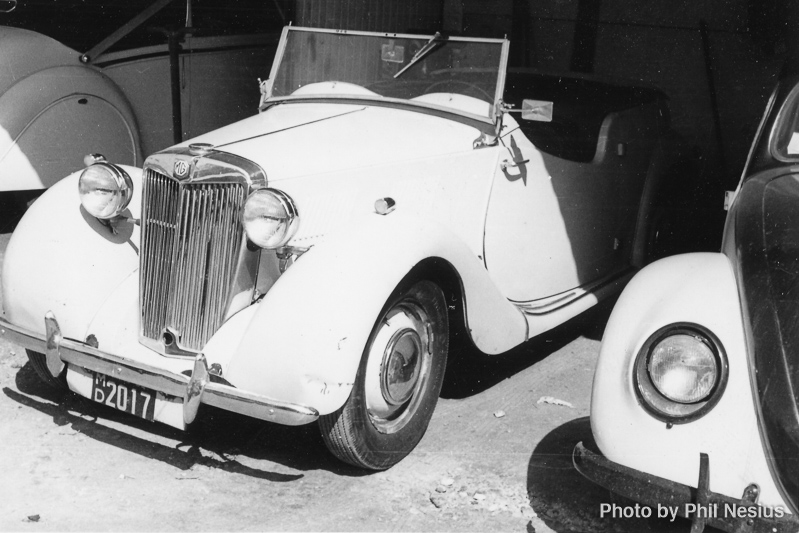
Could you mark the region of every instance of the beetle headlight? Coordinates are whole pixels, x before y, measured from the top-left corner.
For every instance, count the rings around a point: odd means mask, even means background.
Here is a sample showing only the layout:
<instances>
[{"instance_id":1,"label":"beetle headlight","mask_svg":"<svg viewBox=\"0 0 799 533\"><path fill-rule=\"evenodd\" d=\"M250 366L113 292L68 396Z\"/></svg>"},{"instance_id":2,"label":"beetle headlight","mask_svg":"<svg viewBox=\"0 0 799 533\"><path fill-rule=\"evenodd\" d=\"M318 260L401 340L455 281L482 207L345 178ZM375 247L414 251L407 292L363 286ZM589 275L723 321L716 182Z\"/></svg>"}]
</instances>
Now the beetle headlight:
<instances>
[{"instance_id":1,"label":"beetle headlight","mask_svg":"<svg viewBox=\"0 0 799 533\"><path fill-rule=\"evenodd\" d=\"M267 188L254 191L247 199L242 210L242 224L249 240L261 248L273 249L282 247L291 239L298 229L299 220L295 206L290 197L281 191Z\"/></svg>"},{"instance_id":2,"label":"beetle headlight","mask_svg":"<svg viewBox=\"0 0 799 533\"><path fill-rule=\"evenodd\" d=\"M635 376L636 388L643 405L656 417L673 423L688 422L702 416L713 407L722 394L727 378L727 359L720 342L710 331L696 324L681 323L668 326L657 331L646 341L638 355L635 365Z\"/></svg>"},{"instance_id":3,"label":"beetle headlight","mask_svg":"<svg viewBox=\"0 0 799 533\"><path fill-rule=\"evenodd\" d=\"M133 185L131 178L121 167L105 162L99 162L89 166L84 170L79 179L79 193L81 202L85 210L93 216L100 219L110 219L120 215L128 205L132 197Z\"/></svg>"}]
</instances>

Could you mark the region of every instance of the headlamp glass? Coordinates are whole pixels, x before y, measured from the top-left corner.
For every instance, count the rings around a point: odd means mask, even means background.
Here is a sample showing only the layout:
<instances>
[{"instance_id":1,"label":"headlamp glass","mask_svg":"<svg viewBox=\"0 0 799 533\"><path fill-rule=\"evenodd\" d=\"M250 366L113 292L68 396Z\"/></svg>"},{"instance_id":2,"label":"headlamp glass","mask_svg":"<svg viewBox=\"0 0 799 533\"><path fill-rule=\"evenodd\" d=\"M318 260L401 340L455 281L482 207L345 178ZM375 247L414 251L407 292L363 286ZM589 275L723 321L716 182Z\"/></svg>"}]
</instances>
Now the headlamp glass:
<instances>
[{"instance_id":1,"label":"headlamp glass","mask_svg":"<svg viewBox=\"0 0 799 533\"><path fill-rule=\"evenodd\" d=\"M93 216L100 219L110 219L120 215L128 205L132 197L133 185L131 178L124 170L117 166L104 162L93 164L85 169L79 179L79 194L81 203L86 211Z\"/></svg>"},{"instance_id":2,"label":"headlamp glass","mask_svg":"<svg viewBox=\"0 0 799 533\"><path fill-rule=\"evenodd\" d=\"M296 209L290 197L281 191L273 189L261 189L254 192L247 198L242 213L242 224L249 240L261 248L274 249L284 246L296 232L299 222Z\"/></svg>"},{"instance_id":3,"label":"headlamp glass","mask_svg":"<svg viewBox=\"0 0 799 533\"><path fill-rule=\"evenodd\" d=\"M713 352L707 344L695 336L684 334L677 334L665 338L654 347L650 356L647 369L654 385L661 394L673 401L686 404L702 401L709 396L718 379L718 366Z\"/></svg>"}]
</instances>

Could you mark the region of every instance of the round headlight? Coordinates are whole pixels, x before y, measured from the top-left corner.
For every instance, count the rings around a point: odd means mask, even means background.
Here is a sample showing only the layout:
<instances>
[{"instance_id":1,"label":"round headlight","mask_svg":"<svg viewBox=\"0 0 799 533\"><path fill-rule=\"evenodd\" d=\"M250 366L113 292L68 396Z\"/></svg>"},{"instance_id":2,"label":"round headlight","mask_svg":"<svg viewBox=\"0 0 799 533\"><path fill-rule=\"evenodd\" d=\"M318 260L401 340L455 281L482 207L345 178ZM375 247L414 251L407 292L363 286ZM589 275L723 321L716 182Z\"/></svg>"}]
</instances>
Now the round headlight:
<instances>
[{"instance_id":1,"label":"round headlight","mask_svg":"<svg viewBox=\"0 0 799 533\"><path fill-rule=\"evenodd\" d=\"M290 197L281 191L273 189L261 189L254 192L247 198L242 211L242 224L249 240L261 248L273 249L282 247L292 238L298 228L299 219L293 202Z\"/></svg>"},{"instance_id":2,"label":"round headlight","mask_svg":"<svg viewBox=\"0 0 799 533\"><path fill-rule=\"evenodd\" d=\"M684 423L701 417L713 407L721 397L727 381L728 367L726 355L718 338L704 327L689 323L678 323L669 325L657 331L644 343L635 361L634 379L638 396L643 406L657 418L673 423Z\"/></svg>"},{"instance_id":3,"label":"round headlight","mask_svg":"<svg viewBox=\"0 0 799 533\"><path fill-rule=\"evenodd\" d=\"M133 190L133 184L129 175L121 167L104 162L100 162L91 165L84 170L79 179L79 193L81 202L85 210L93 216L100 219L111 219L121 214L130 202Z\"/></svg>"},{"instance_id":4,"label":"round headlight","mask_svg":"<svg viewBox=\"0 0 799 533\"><path fill-rule=\"evenodd\" d=\"M654 346L648 361L647 369L654 385L661 394L674 401L686 404L702 401L709 396L718 379L718 365L710 346L699 337L685 334L676 334L665 338Z\"/></svg>"}]
</instances>

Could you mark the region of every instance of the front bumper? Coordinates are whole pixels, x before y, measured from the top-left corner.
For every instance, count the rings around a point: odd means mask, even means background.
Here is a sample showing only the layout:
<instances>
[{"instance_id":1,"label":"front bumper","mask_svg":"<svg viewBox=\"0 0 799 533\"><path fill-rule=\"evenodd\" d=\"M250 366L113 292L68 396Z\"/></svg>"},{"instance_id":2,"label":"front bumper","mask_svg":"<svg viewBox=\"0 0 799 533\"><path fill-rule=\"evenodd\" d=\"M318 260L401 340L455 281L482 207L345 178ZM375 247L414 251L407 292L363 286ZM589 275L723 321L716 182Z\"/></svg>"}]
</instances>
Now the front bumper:
<instances>
[{"instance_id":1,"label":"front bumper","mask_svg":"<svg viewBox=\"0 0 799 533\"><path fill-rule=\"evenodd\" d=\"M46 334L36 333L14 325L0 318L0 337L20 346L46 355L48 371L55 376L60 375L68 364L90 371L106 375L118 380L155 390L169 396L183 399L183 423L189 425L195 418L201 403L260 419L285 425L301 425L318 420L319 414L315 408L283 402L241 390L229 385L212 381L204 354L200 354L195 358L192 372L190 376L174 372L101 351L85 343L63 338L55 316L48 312L45 318Z\"/></svg>"},{"instance_id":2,"label":"front bumper","mask_svg":"<svg viewBox=\"0 0 799 533\"><path fill-rule=\"evenodd\" d=\"M613 492L650 507L676 509L678 515L690 519L692 523L691 533L701 533L706 525L732 533L796 533L799 529L799 519L787 512L780 518L775 517L773 511L757 504L758 486L753 484L748 487L740 500L709 491L709 457L701 453L699 482L696 488L645 473L616 463L586 448L582 443L578 443L573 452L573 462L576 469L589 480Z\"/></svg>"}]
</instances>

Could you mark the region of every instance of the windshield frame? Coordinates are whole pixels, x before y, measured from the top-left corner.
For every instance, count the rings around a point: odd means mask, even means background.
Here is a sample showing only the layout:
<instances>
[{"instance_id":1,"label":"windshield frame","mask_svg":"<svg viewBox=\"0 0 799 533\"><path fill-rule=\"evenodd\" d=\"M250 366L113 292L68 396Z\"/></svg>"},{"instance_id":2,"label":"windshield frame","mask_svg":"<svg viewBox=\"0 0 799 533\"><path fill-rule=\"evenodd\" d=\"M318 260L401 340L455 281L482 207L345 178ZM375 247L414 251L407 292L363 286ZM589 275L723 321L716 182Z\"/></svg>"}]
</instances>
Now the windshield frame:
<instances>
[{"instance_id":1,"label":"windshield frame","mask_svg":"<svg viewBox=\"0 0 799 533\"><path fill-rule=\"evenodd\" d=\"M500 109L505 85L509 52L509 40L502 38L480 38L448 36L447 41L497 44L501 45L500 62L498 68L496 89L488 116L479 115L454 108L435 104L382 96L337 94L293 95L276 97L272 96L272 82L276 77L284 58L289 32L305 32L374 37L416 39L432 39L434 35L357 31L288 26L283 29L271 70L269 81L266 85L264 97L258 111L263 111L273 105L286 102L319 102L366 103L379 106L394 107L425 112L431 114L444 116L469 123L488 133L494 132L502 114Z\"/></svg>"}]
</instances>

